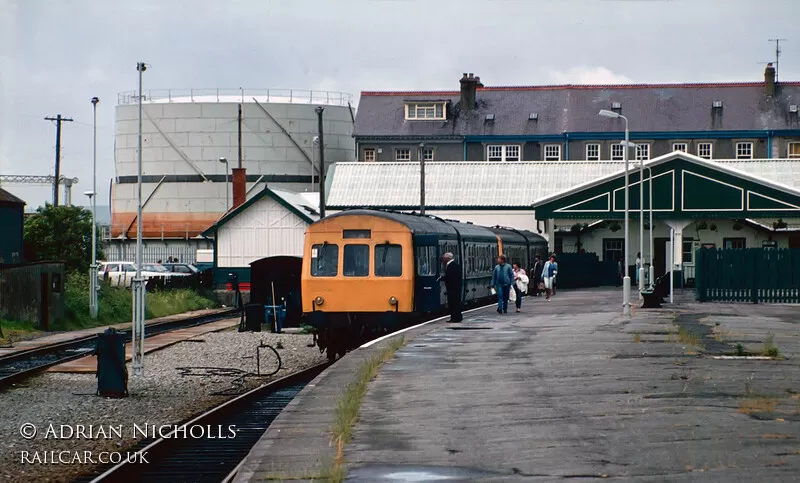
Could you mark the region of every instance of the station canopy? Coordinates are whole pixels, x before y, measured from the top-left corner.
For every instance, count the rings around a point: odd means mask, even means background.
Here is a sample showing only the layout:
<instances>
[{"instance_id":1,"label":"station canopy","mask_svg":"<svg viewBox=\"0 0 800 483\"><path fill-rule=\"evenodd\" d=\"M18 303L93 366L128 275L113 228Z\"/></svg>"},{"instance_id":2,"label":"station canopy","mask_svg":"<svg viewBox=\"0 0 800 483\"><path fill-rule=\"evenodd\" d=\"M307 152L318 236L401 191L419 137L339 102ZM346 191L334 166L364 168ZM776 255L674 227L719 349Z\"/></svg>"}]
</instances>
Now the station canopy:
<instances>
[{"instance_id":1,"label":"station canopy","mask_svg":"<svg viewBox=\"0 0 800 483\"><path fill-rule=\"evenodd\" d=\"M651 182L654 218L677 220L689 220L703 218L750 219L769 218L800 218L800 190L795 180L800 174L800 166L786 166L784 170L771 173L770 179L753 174L746 161L722 164L681 152L674 152L644 163L644 172L641 180L639 165L631 161L629 171L629 204L630 218L638 219L640 207L640 191L643 187L645 217L649 216ZM614 173L538 200L532 204L537 219L623 219L625 212L625 166ZM771 160L750 160L753 165ZM786 185L774 179L787 180Z\"/></svg>"}]
</instances>

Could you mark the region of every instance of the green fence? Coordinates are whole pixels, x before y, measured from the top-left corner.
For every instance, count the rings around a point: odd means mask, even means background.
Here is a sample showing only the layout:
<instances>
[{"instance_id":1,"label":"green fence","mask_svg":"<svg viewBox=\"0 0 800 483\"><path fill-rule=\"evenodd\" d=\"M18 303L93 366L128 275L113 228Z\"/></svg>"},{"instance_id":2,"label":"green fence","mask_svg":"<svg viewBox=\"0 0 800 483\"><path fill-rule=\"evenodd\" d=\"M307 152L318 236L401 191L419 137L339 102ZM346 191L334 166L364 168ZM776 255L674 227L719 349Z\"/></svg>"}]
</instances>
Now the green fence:
<instances>
[{"instance_id":1,"label":"green fence","mask_svg":"<svg viewBox=\"0 0 800 483\"><path fill-rule=\"evenodd\" d=\"M696 292L698 301L714 301L764 303L800 303L800 249L765 249L761 248L741 249L712 249L702 248L696 252Z\"/></svg>"}]
</instances>

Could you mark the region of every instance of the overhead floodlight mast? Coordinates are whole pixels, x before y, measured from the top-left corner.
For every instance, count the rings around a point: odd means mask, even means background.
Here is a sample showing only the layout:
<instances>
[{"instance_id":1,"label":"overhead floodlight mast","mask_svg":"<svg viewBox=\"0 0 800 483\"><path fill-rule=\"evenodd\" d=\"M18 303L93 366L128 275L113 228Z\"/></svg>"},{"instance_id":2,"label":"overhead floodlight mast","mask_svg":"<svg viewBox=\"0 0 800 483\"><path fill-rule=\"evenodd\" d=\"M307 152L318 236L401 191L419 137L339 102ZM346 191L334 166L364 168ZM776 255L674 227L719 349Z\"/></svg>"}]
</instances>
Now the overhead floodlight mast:
<instances>
[{"instance_id":1,"label":"overhead floodlight mast","mask_svg":"<svg viewBox=\"0 0 800 483\"><path fill-rule=\"evenodd\" d=\"M624 116L618 113L604 109L599 112L599 116L613 118L622 118L625 122L625 146L624 153L625 175L625 208L624 231L624 266L623 289L623 315L631 315L630 299L631 283L628 267L629 239L629 159L628 155L629 133L628 119Z\"/></svg>"},{"instance_id":2,"label":"overhead floodlight mast","mask_svg":"<svg viewBox=\"0 0 800 483\"><path fill-rule=\"evenodd\" d=\"M145 282L142 277L142 152L142 74L147 68L145 63L139 62L137 67L139 82L138 111L138 174L137 183L138 189L136 263L136 275L132 283L132 309L133 313L132 322L132 362L133 376L140 377L144 375L144 364L145 296Z\"/></svg>"}]
</instances>

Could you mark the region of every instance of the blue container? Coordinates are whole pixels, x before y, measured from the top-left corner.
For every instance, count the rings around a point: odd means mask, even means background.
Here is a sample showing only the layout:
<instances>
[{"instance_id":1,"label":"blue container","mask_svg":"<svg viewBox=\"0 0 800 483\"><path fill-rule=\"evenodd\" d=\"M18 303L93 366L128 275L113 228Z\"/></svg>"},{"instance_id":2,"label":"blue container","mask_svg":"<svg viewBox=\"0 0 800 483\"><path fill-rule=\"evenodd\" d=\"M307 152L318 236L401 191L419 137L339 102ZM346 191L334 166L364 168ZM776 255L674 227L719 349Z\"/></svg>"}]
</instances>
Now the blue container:
<instances>
[{"instance_id":1,"label":"blue container","mask_svg":"<svg viewBox=\"0 0 800 483\"><path fill-rule=\"evenodd\" d=\"M271 327L273 332L281 333L281 329L283 325L286 318L286 309L284 305L275 306L267 305L265 308L265 316L267 325Z\"/></svg>"}]
</instances>

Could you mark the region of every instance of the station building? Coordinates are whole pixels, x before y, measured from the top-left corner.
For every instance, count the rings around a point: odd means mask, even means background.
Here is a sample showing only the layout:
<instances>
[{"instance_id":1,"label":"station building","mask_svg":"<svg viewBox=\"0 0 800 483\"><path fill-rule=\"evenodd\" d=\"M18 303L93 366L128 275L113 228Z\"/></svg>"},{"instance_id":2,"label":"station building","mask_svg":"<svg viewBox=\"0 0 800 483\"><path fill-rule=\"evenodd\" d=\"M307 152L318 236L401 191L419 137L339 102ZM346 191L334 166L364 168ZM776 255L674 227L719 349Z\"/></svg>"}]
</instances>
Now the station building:
<instances>
[{"instance_id":1,"label":"station building","mask_svg":"<svg viewBox=\"0 0 800 483\"><path fill-rule=\"evenodd\" d=\"M23 260L23 231L24 223L23 214L25 203L23 200L0 188L0 226L4 234L0 239L0 264L5 263L21 263Z\"/></svg>"},{"instance_id":2,"label":"station building","mask_svg":"<svg viewBox=\"0 0 800 483\"><path fill-rule=\"evenodd\" d=\"M649 177L654 181L653 263L658 275L668 268L670 258L690 284L694 276L694 253L698 247L735 248L767 247L800 249L800 116L800 82L775 82L774 68L767 66L763 82L645 85L485 87L477 76L463 74L460 91L414 92L362 92L354 130L358 161L334 165L329 172L327 209L333 211L361 206L417 212L420 208L421 162L425 164L425 213L485 225L500 225L532 230L546 236L555 253L594 252L601 261L615 263L622 255L624 206L618 184L624 177L624 120L599 117L602 108L628 117L632 147L630 151L630 229L629 266L639 251L639 165L643 166L645 222L643 260L650 260Z\"/></svg>"}]
</instances>

